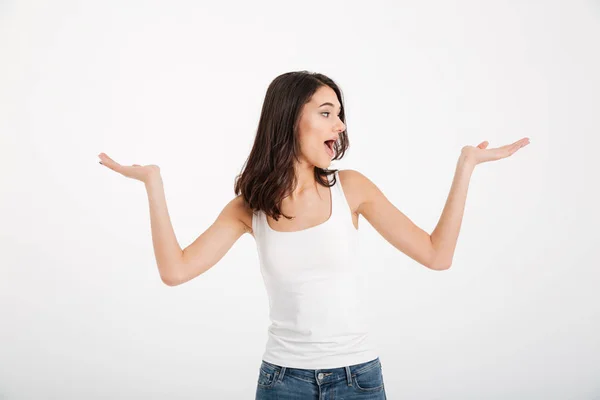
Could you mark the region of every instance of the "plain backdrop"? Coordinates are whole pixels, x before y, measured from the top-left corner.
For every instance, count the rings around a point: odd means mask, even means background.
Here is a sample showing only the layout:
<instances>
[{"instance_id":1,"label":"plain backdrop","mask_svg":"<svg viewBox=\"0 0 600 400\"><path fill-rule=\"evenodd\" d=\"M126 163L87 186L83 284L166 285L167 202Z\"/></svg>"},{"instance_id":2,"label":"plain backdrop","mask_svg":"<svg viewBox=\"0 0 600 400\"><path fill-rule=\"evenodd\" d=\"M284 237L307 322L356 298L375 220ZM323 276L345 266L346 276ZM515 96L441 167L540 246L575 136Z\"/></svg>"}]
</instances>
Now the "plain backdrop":
<instances>
[{"instance_id":1,"label":"plain backdrop","mask_svg":"<svg viewBox=\"0 0 600 400\"><path fill-rule=\"evenodd\" d=\"M461 147L488 140L492 149L529 136L531 144L504 160L477 165L470 182L464 218L451 269L432 272L392 247L360 217L361 262L368 269L373 335L378 344L388 399L600 399L600 264L598 260L600 88L600 4L596 1L374 1L232 2L156 1L4 1L0 3L0 400L41 399L253 399L268 328L268 301L252 236L244 234L220 262L203 275L175 288L161 282L152 249L148 203L144 185L100 166L97 154L104 152L122 164L158 164L161 168L170 215L180 246L186 247L211 224L233 195L233 183L251 149L267 85L279 74L299 69L331 76L343 90L351 148L332 168L358 170L375 182L391 202L428 233L435 228L446 200Z\"/></svg>"}]
</instances>

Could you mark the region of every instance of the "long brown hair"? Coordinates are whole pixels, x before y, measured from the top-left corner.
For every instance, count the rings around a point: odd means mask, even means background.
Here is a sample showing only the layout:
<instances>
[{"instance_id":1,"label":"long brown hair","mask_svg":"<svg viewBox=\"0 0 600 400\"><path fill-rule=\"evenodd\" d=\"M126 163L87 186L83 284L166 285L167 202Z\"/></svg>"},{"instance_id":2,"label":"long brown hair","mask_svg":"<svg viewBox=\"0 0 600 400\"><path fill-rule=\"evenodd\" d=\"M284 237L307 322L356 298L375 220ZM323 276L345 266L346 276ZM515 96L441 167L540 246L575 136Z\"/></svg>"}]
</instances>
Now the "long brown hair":
<instances>
[{"instance_id":1,"label":"long brown hair","mask_svg":"<svg viewBox=\"0 0 600 400\"><path fill-rule=\"evenodd\" d=\"M282 213L280 207L282 199L290 194L297 184L293 162L299 160L300 148L297 129L302 107L311 100L313 94L322 86L327 86L334 90L341 105L340 118L345 125L345 111L341 91L335 82L323 74L304 71L282 73L270 83L265 96L254 144L240 174L236 176L234 190L236 195L242 194L247 205L255 212L261 210L277 221L281 215L288 219L292 218ZM339 134L339 139L334 146L334 160L342 159L349 145L347 130ZM336 169L324 169L314 166L314 175L316 182L330 188L335 182L335 177L330 185L328 176L335 173Z\"/></svg>"}]
</instances>

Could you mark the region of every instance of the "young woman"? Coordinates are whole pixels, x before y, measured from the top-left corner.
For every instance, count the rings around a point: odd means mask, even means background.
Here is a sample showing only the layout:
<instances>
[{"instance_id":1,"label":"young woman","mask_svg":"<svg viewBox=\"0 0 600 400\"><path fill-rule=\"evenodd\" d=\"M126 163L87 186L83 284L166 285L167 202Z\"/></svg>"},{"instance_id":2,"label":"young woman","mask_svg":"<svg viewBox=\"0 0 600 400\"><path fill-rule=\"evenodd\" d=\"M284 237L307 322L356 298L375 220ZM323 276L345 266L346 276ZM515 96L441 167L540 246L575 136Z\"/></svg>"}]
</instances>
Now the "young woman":
<instances>
[{"instance_id":1,"label":"young woman","mask_svg":"<svg viewBox=\"0 0 600 400\"><path fill-rule=\"evenodd\" d=\"M461 224L470 176L476 164L507 157L529 143L528 137L497 149L486 149L488 142L462 148L448 199L439 222L431 235L418 227L386 198L376 185L358 171L328 169L332 160L341 159L349 145L341 91L334 81L322 74L300 71L281 74L268 86L254 144L234 188L236 196L225 206L212 225L183 251L176 239L168 213L159 166L120 165L102 152L99 156L103 165L125 176L144 182L149 198L153 246L160 275L165 285L176 286L197 277L215 265L244 233L250 233L256 241L261 271L269 298L271 323L257 382L256 399L326 399L386 399L380 359L368 332L366 291L362 289L364 267L356 262L358 218L361 214L390 244L427 268L440 271L450 268Z\"/></svg>"}]
</instances>

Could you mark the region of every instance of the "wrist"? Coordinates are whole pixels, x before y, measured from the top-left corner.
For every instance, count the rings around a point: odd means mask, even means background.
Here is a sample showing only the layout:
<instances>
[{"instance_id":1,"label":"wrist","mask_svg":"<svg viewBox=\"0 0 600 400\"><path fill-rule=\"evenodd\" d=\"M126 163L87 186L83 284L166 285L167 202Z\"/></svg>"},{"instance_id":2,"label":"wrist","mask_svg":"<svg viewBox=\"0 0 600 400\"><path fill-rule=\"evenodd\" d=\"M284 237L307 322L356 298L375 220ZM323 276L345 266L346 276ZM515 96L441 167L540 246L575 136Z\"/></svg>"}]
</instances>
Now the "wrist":
<instances>
[{"instance_id":1,"label":"wrist","mask_svg":"<svg viewBox=\"0 0 600 400\"><path fill-rule=\"evenodd\" d=\"M145 186L147 187L151 187L162 184L162 177L159 170L154 171L150 172L144 181Z\"/></svg>"},{"instance_id":2,"label":"wrist","mask_svg":"<svg viewBox=\"0 0 600 400\"><path fill-rule=\"evenodd\" d=\"M461 152L461 154L458 159L457 164L458 167L469 169L474 169L476 165L476 163L471 156L468 155L463 152Z\"/></svg>"}]
</instances>

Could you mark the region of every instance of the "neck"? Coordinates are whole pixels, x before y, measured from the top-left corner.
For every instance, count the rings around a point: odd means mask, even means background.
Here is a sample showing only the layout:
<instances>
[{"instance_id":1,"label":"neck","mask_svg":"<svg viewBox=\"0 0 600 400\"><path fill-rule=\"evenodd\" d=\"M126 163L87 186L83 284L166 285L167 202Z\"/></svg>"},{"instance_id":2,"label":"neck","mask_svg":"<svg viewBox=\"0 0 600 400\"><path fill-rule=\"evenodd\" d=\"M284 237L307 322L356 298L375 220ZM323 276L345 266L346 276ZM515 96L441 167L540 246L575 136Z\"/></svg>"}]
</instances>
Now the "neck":
<instances>
[{"instance_id":1,"label":"neck","mask_svg":"<svg viewBox=\"0 0 600 400\"><path fill-rule=\"evenodd\" d=\"M292 200L314 191L317 191L317 183L314 177L314 165L304 164L297 164L295 168L295 172L297 180L297 185L293 190L290 196Z\"/></svg>"}]
</instances>

